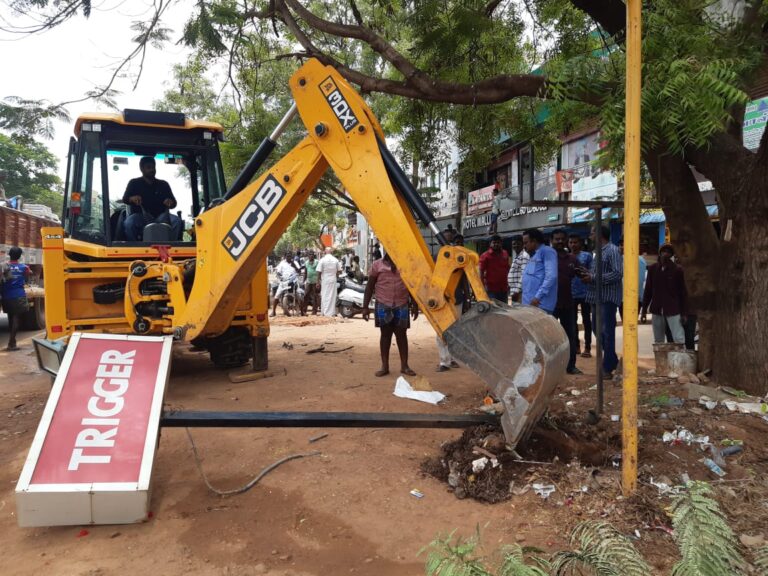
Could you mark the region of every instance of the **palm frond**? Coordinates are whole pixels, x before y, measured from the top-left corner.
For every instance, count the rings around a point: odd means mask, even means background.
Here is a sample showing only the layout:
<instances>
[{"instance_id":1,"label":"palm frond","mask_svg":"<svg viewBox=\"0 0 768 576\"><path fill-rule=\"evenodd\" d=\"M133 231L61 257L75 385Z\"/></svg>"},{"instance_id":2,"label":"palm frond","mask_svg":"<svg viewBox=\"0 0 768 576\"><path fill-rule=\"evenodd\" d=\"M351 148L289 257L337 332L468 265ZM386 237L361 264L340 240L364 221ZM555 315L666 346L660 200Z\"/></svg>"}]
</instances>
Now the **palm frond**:
<instances>
[{"instance_id":1,"label":"palm frond","mask_svg":"<svg viewBox=\"0 0 768 576\"><path fill-rule=\"evenodd\" d=\"M708 484L701 482L690 483L687 490L675 497L671 509L674 536L683 557L673 568L671 576L721 576L727 574L740 574L744 572L746 564L740 552L736 538L717 503L712 497L713 490Z\"/></svg>"}]
</instances>

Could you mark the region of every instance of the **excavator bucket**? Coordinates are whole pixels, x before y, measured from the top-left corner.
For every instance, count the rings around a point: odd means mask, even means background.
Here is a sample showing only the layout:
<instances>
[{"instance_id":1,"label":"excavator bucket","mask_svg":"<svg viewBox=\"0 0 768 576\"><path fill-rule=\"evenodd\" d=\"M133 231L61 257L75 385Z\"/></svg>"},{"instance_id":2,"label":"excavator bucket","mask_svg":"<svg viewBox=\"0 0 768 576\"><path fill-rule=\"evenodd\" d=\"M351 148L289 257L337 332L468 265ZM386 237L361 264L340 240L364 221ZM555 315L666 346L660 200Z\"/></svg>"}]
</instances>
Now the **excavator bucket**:
<instances>
[{"instance_id":1,"label":"excavator bucket","mask_svg":"<svg viewBox=\"0 0 768 576\"><path fill-rule=\"evenodd\" d=\"M501 420L507 442L513 447L525 441L549 404L557 385L563 379L569 356L569 344L566 334L556 319L538 308L516 305L510 306L482 301L447 329L443 335L451 354L474 371L485 381L505 408Z\"/></svg>"}]
</instances>

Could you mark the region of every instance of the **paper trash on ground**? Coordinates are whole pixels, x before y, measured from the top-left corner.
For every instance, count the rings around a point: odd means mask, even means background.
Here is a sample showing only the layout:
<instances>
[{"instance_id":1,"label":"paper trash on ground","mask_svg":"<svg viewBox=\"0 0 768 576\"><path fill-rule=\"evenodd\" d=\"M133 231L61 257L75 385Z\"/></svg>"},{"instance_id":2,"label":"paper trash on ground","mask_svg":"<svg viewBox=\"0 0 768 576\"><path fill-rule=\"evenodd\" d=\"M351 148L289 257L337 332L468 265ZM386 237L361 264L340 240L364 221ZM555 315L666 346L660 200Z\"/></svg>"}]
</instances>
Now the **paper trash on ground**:
<instances>
[{"instance_id":1,"label":"paper trash on ground","mask_svg":"<svg viewBox=\"0 0 768 576\"><path fill-rule=\"evenodd\" d=\"M535 493L543 499L547 499L551 494L555 492L556 488L554 485L546 485L542 483L533 483L532 487Z\"/></svg>"},{"instance_id":2,"label":"paper trash on ground","mask_svg":"<svg viewBox=\"0 0 768 576\"><path fill-rule=\"evenodd\" d=\"M761 415L768 414L768 404L764 403L749 403L726 400L722 403L731 411L737 411L741 413L751 413Z\"/></svg>"},{"instance_id":3,"label":"paper trash on ground","mask_svg":"<svg viewBox=\"0 0 768 576\"><path fill-rule=\"evenodd\" d=\"M411 399L436 405L445 398L445 395L437 391L433 391L429 392L425 391L416 391L404 377L400 376L397 380L393 394L398 397Z\"/></svg>"}]
</instances>

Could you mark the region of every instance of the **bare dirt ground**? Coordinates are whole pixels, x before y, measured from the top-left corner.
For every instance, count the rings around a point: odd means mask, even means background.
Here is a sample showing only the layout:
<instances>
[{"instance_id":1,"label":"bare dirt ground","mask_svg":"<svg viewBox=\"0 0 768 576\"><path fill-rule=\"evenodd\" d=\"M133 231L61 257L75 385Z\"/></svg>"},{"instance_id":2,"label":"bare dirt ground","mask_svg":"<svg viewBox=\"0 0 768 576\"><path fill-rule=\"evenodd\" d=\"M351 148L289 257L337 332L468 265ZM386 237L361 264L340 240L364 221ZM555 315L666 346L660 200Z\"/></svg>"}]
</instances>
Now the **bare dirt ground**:
<instances>
[{"instance_id":1,"label":"bare dirt ground","mask_svg":"<svg viewBox=\"0 0 768 576\"><path fill-rule=\"evenodd\" d=\"M17 528L13 492L50 388L50 378L37 370L29 339L24 339L24 352L0 353L0 574L22 574L96 576L150 573L218 575L311 575L364 574L410 576L424 573L420 550L438 535L454 531L469 536L480 526L486 548L516 542L550 551L566 547L568 530L583 519L600 518L613 522L629 535L640 534L636 543L661 574L677 559L664 508L670 501L648 482L664 477L676 484L684 471L694 479L716 479L698 460L704 456L696 446L662 444L661 434L679 425L718 442L726 438L744 440L744 453L728 458L726 481L715 483L720 499L738 535L764 532L768 519L765 478L768 423L753 415L735 415L720 407L708 413L689 400L682 407L666 406L668 395L685 396L678 383L647 383L641 387L640 491L628 501L619 496L619 472L611 458L620 451L620 425L608 416L620 413L620 387L607 384L605 417L593 428L584 423L584 415L594 404L594 360L578 359L585 376L568 377L524 457L546 463L541 465L510 463L463 480L493 485L500 501L491 505L472 498L472 492L456 495L441 471L452 445L468 459L479 437L453 430L332 429L200 429L191 431L210 482L221 490L243 486L264 467L287 455L320 450L321 455L285 463L243 495L223 498L209 492L198 473L184 429L163 429L154 471L151 519L142 524L126 526L84 526L25 529ZM378 334L372 322L277 317L270 341L271 379L235 384L209 364L207 355L176 347L166 408L225 410L369 411L451 413L475 410L486 393L481 381L465 368L436 374L437 354L433 331L422 318L410 329L411 366L449 397L437 407L392 396L396 374L379 379L372 375L378 367ZM527 486L535 482L553 483L557 491L544 501ZM340 353L305 353L324 344L326 351L354 347ZM310 445L308 440L324 431L330 435ZM414 487L425 494L420 500L409 493Z\"/></svg>"}]
</instances>

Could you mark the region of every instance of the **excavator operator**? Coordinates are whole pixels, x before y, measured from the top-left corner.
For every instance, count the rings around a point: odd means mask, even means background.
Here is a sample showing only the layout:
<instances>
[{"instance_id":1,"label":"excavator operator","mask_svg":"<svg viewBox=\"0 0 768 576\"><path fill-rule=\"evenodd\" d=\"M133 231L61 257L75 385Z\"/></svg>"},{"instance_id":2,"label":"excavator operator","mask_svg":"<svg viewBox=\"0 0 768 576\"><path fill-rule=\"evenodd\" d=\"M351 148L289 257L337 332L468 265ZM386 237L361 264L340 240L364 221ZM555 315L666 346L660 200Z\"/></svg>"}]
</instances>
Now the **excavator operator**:
<instances>
[{"instance_id":1,"label":"excavator operator","mask_svg":"<svg viewBox=\"0 0 768 576\"><path fill-rule=\"evenodd\" d=\"M144 226L148 223L162 221L168 211L176 206L177 202L167 181L156 179L156 166L154 157L146 156L141 158L139 165L142 174L141 178L130 179L123 197L123 202L130 206L131 213L124 222L126 240L140 242ZM175 241L181 237L182 221L178 216L168 213L169 223L172 230L172 237Z\"/></svg>"}]
</instances>

